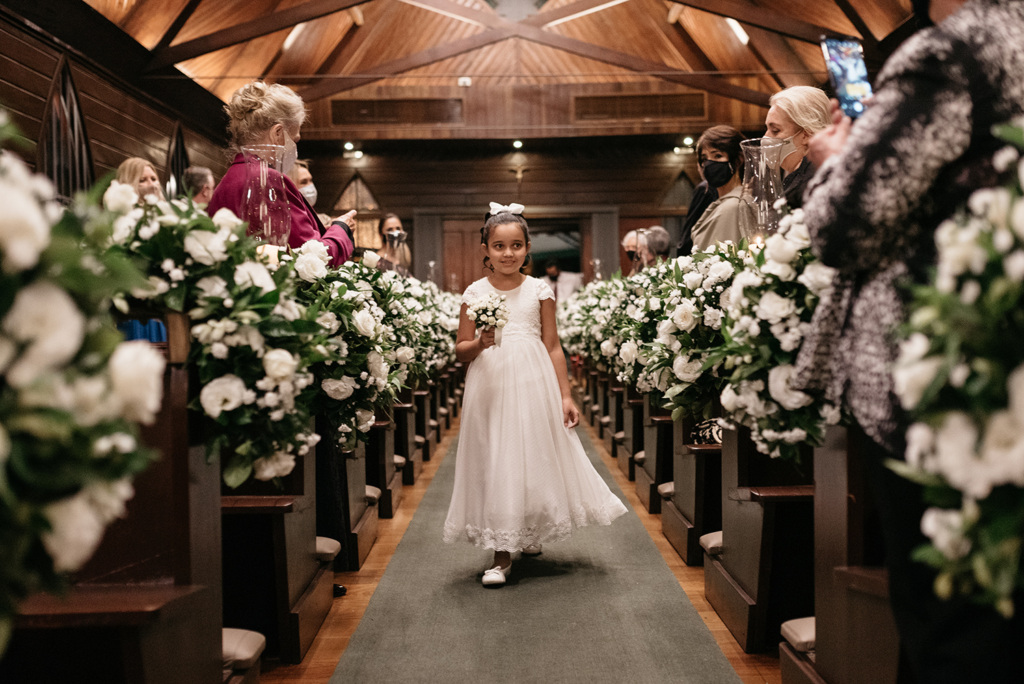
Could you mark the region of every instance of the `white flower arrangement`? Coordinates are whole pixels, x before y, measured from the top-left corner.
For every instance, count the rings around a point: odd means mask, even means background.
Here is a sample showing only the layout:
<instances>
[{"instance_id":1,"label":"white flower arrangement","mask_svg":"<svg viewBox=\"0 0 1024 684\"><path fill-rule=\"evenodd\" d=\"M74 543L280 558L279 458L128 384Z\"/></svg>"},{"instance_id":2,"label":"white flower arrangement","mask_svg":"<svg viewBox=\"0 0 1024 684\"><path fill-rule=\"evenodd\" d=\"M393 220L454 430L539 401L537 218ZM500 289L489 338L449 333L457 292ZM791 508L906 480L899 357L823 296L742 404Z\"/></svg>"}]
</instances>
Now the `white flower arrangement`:
<instances>
[{"instance_id":1,"label":"white flower arrangement","mask_svg":"<svg viewBox=\"0 0 1024 684\"><path fill-rule=\"evenodd\" d=\"M501 345L501 339L500 332L506 325L508 321L509 311L505 302L507 296L494 293L489 293L479 297L467 305L466 314L469 319L473 321L478 330L494 329L496 333L495 340L496 347Z\"/></svg>"},{"instance_id":2,"label":"white flower arrangement","mask_svg":"<svg viewBox=\"0 0 1024 684\"><path fill-rule=\"evenodd\" d=\"M724 344L709 357L731 372L720 396L724 419L728 424L748 426L758 451L774 457L798 459L801 445L820 446L825 426L839 422L840 411L817 396L792 388L794 363L821 294L833 285L834 270L820 263L810 250L810 242L802 210L798 209L780 219L779 232L768 237L763 249L752 248L745 254L744 269L736 275L730 290Z\"/></svg>"},{"instance_id":3,"label":"white flower arrangement","mask_svg":"<svg viewBox=\"0 0 1024 684\"><path fill-rule=\"evenodd\" d=\"M1019 150L1024 149L1024 120L997 128L996 133L1012 144L994 155L993 168L1006 179L1006 186L977 190L962 210L935 230L938 262L933 282L916 289L901 351L893 371L895 390L902 404L918 420L907 433L906 462L890 464L897 472L924 485L926 500L930 505L920 527L932 543L915 550L915 558L938 569L935 592L944 599L956 593L992 607L1009 619L1015 611L1013 596L1024 584L1020 551L1024 538L1024 347L1019 342L1024 336L1024 165Z\"/></svg>"},{"instance_id":4,"label":"white flower arrangement","mask_svg":"<svg viewBox=\"0 0 1024 684\"><path fill-rule=\"evenodd\" d=\"M0 517L4 528L0 540L0 656L4 651L19 600L34 590L60 591L65 585L64 573L77 570L93 555L109 523L124 513L125 502L133 496L132 478L147 467L154 455L139 445L137 423L152 423L162 401L165 358L147 343L123 343L108 310L111 297L119 290L142 286L146 281L122 256L106 253L106 242L120 214L99 209L100 194L77 197L69 211L57 203L51 181L32 173L19 157L0 150L0 191L5 209L0 215L0 338ZM15 133L0 110L0 143L6 143ZM130 209L134 194L113 201L118 209Z\"/></svg>"}]
</instances>

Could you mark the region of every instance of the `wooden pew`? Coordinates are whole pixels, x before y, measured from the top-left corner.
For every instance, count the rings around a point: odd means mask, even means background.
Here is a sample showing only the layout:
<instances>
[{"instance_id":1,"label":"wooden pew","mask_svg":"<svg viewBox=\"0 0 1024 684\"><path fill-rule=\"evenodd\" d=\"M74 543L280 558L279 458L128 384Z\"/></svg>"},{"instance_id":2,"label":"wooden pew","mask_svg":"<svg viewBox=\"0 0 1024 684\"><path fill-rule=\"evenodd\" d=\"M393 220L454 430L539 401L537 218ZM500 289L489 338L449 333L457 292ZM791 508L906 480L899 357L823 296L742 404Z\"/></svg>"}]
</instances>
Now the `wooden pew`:
<instances>
[{"instance_id":1,"label":"wooden pew","mask_svg":"<svg viewBox=\"0 0 1024 684\"><path fill-rule=\"evenodd\" d=\"M773 459L757 452L745 429L740 431L724 430L721 460L722 523L720 552L712 554L705 549L705 595L745 652L763 651L778 644L781 624L787 620L813 614L814 599L813 544L813 467L809 452L804 458L800 471L790 462Z\"/></svg>"},{"instance_id":2,"label":"wooden pew","mask_svg":"<svg viewBox=\"0 0 1024 684\"><path fill-rule=\"evenodd\" d=\"M634 470L636 493L649 513L656 514L661 512L661 498L658 493L658 487L664 483L672 481L673 475L673 422L668 412L653 402L650 395L644 395L643 432L643 462ZM638 457L634 453L634 461Z\"/></svg>"},{"instance_id":3,"label":"wooden pew","mask_svg":"<svg viewBox=\"0 0 1024 684\"><path fill-rule=\"evenodd\" d=\"M248 481L235 490L223 490L221 500L223 539L224 626L256 631L267 636L266 654L287 663L301 662L327 614L333 599L333 571L316 557L317 517L316 492L317 452L326 453L326 445L320 443L305 456L297 457L295 469L283 479L283 488L279 489L271 482Z\"/></svg>"},{"instance_id":4,"label":"wooden pew","mask_svg":"<svg viewBox=\"0 0 1024 684\"><path fill-rule=\"evenodd\" d=\"M94 557L74 576L67 596L32 595L21 604L7 652L0 664L0 681L8 683L92 682L146 684L218 684L222 679L220 473L219 463L207 463L197 414L186 409L191 395L196 393L196 379L184 365L189 351L189 322L185 315L168 314L163 317L168 329L167 357L162 408L153 425L143 427L141 442L162 452L159 460L134 480L135 497L127 503L127 516L110 524Z\"/></svg>"},{"instance_id":5,"label":"wooden pew","mask_svg":"<svg viewBox=\"0 0 1024 684\"><path fill-rule=\"evenodd\" d=\"M594 408L596 415L596 423L598 430L598 439L603 440L609 428L611 418L609 412L609 392L612 379L608 373L600 373L597 378L597 394Z\"/></svg>"},{"instance_id":6,"label":"wooden pew","mask_svg":"<svg viewBox=\"0 0 1024 684\"><path fill-rule=\"evenodd\" d=\"M452 413L451 404L453 400L452 389L452 375L449 369L445 369L440 375L438 381L439 394L438 397L438 419L442 429L447 430L451 428Z\"/></svg>"},{"instance_id":7,"label":"wooden pew","mask_svg":"<svg viewBox=\"0 0 1024 684\"><path fill-rule=\"evenodd\" d=\"M623 437L622 448L618 453L617 459L620 469L631 481L635 480L635 464L634 455L644 450L644 398L631 386L627 386L623 408Z\"/></svg>"},{"instance_id":8,"label":"wooden pew","mask_svg":"<svg viewBox=\"0 0 1024 684\"><path fill-rule=\"evenodd\" d=\"M860 445L866 437L856 428L829 427L826 432L824 444L814 452L815 490L814 510L815 522L815 618L814 622L815 656L814 661L784 640L780 645L780 661L783 683L788 684L826 683L831 684L895 684L897 677L899 642L888 599L887 572L881 565L884 559L883 545L871 494L864 481Z\"/></svg>"},{"instance_id":9,"label":"wooden pew","mask_svg":"<svg viewBox=\"0 0 1024 684\"><path fill-rule=\"evenodd\" d=\"M381 490L377 506L379 518L391 519L397 510L403 495L402 473L395 465L395 441L396 433L395 422L387 419L375 422L370 431L366 451L366 483Z\"/></svg>"},{"instance_id":10,"label":"wooden pew","mask_svg":"<svg viewBox=\"0 0 1024 684\"><path fill-rule=\"evenodd\" d=\"M428 381L428 387L427 391L429 392L428 405L429 428L433 435L433 439L435 443L439 444L442 438L441 417L439 410L441 407L441 390L438 379L433 379Z\"/></svg>"},{"instance_id":11,"label":"wooden pew","mask_svg":"<svg viewBox=\"0 0 1024 684\"><path fill-rule=\"evenodd\" d=\"M608 424L605 434L605 445L612 458L617 460L620 447L624 440L623 417L623 406L625 399L625 389L620 382L616 382L609 388L608 401Z\"/></svg>"},{"instance_id":12,"label":"wooden pew","mask_svg":"<svg viewBox=\"0 0 1024 684\"><path fill-rule=\"evenodd\" d=\"M721 529L722 520L721 477L721 445L699 445L687 444L695 421L685 418L676 422L673 428L673 491L670 499L662 502L662 527L663 533L687 565L696 566L704 564L704 555L699 542L702 535Z\"/></svg>"},{"instance_id":13,"label":"wooden pew","mask_svg":"<svg viewBox=\"0 0 1024 684\"><path fill-rule=\"evenodd\" d=\"M599 408L598 399L598 378L600 374L598 370L592 369L587 372L587 383L586 402L584 408L585 417L589 424L593 427L597 424Z\"/></svg>"},{"instance_id":14,"label":"wooden pew","mask_svg":"<svg viewBox=\"0 0 1024 684\"><path fill-rule=\"evenodd\" d=\"M316 535L338 541L342 548L332 561L333 571L359 570L377 537L378 504L369 505L366 496L367 475L369 470L366 446L360 442L354 450L344 451L333 441L329 422L323 418L317 418L317 432L321 435L316 462Z\"/></svg>"},{"instance_id":15,"label":"wooden pew","mask_svg":"<svg viewBox=\"0 0 1024 684\"><path fill-rule=\"evenodd\" d=\"M411 389L401 391L397 402L393 406L393 413L395 425L395 453L406 461L402 469L402 482L406 485L413 485L422 469L423 450L415 428L417 423L415 397Z\"/></svg>"},{"instance_id":16,"label":"wooden pew","mask_svg":"<svg viewBox=\"0 0 1024 684\"><path fill-rule=\"evenodd\" d=\"M420 468L415 471L412 483L406 479L406 484L414 484L422 468L422 462L430 461L435 432L430 421L430 392L427 388L414 391L415 415L415 441L421 452Z\"/></svg>"}]
</instances>

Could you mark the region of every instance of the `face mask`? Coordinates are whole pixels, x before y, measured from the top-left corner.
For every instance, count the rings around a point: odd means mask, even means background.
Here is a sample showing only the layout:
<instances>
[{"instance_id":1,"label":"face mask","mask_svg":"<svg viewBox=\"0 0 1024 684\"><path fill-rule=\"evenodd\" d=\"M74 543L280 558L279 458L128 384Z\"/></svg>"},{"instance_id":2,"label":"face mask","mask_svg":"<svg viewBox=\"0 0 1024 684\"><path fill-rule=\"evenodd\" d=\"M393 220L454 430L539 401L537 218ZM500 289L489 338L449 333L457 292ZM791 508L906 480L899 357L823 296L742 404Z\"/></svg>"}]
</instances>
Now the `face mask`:
<instances>
[{"instance_id":1,"label":"face mask","mask_svg":"<svg viewBox=\"0 0 1024 684\"><path fill-rule=\"evenodd\" d=\"M627 257L630 262L634 262L636 259L636 251L634 250L627 250L626 253Z\"/></svg>"},{"instance_id":2,"label":"face mask","mask_svg":"<svg viewBox=\"0 0 1024 684\"><path fill-rule=\"evenodd\" d=\"M310 206L315 206L317 200L318 194L317 190L314 184L311 183L298 189L300 192L306 199Z\"/></svg>"},{"instance_id":3,"label":"face mask","mask_svg":"<svg viewBox=\"0 0 1024 684\"><path fill-rule=\"evenodd\" d=\"M704 177L710 187L718 188L726 184L732 178L734 171L732 164L726 161L718 161L706 160L703 164L703 171Z\"/></svg>"},{"instance_id":4,"label":"face mask","mask_svg":"<svg viewBox=\"0 0 1024 684\"><path fill-rule=\"evenodd\" d=\"M781 151L781 159L783 163L790 154L797 152L797 147L794 141L795 136L790 137L790 138L782 140L783 143Z\"/></svg>"},{"instance_id":5,"label":"face mask","mask_svg":"<svg viewBox=\"0 0 1024 684\"><path fill-rule=\"evenodd\" d=\"M912 0L913 11L918 22L919 27L923 28L932 26L934 25L929 15L930 5L930 0Z\"/></svg>"},{"instance_id":6,"label":"face mask","mask_svg":"<svg viewBox=\"0 0 1024 684\"><path fill-rule=\"evenodd\" d=\"M284 133L285 139L281 173L289 174L297 158L297 148L296 144L285 129Z\"/></svg>"}]
</instances>

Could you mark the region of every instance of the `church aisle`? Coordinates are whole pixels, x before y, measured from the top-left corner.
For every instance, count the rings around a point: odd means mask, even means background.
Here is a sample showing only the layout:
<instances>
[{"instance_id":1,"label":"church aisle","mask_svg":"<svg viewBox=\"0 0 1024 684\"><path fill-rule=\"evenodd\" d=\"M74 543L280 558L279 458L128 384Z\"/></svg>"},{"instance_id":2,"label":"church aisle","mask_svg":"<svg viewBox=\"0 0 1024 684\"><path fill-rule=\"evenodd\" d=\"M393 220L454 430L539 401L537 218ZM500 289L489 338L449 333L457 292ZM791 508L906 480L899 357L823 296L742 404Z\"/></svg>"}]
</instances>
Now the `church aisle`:
<instances>
[{"instance_id":1,"label":"church aisle","mask_svg":"<svg viewBox=\"0 0 1024 684\"><path fill-rule=\"evenodd\" d=\"M422 475L415 486L406 488L406 496L394 520L381 520L380 537L361 571L336 574L336 581L348 586L348 595L334 602L331 612L303 663L291 666L264 665L262 682L306 682L317 684L328 682L359 623L397 547L458 433L458 421L454 421L432 461L426 464ZM703 570L685 566L661 533L659 516L646 513L635 495L633 485L623 477L589 427L584 426L581 436L589 451L596 451L610 473L654 541L656 546L734 670L745 684L762 683L775 684L781 681L777 657L744 654L703 597ZM479 577L471 573L465 580L475 585L470 590L493 593L478 586ZM609 528L595 528L578 534L606 534ZM559 547L567 549L570 542L552 546L550 556L558 555ZM462 551L485 558L482 552L463 545ZM528 560L517 568L519 579L523 579ZM444 651L449 645L437 642L438 651ZM445 551L451 552L460 547L448 547ZM680 641L681 649L686 650L685 641ZM538 673L537 682L546 679ZM675 677L672 681L686 681Z\"/></svg>"}]
</instances>

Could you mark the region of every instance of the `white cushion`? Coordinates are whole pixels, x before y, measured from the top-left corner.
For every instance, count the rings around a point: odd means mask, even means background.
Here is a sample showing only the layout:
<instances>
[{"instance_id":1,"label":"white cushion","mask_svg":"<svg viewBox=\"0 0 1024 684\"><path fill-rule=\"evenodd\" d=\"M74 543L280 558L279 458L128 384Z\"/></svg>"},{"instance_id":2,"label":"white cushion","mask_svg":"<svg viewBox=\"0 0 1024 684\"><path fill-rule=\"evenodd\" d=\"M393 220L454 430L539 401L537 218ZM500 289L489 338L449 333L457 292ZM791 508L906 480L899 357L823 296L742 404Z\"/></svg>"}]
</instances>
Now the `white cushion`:
<instances>
[{"instance_id":1,"label":"white cushion","mask_svg":"<svg viewBox=\"0 0 1024 684\"><path fill-rule=\"evenodd\" d=\"M341 544L336 540L326 537L316 536L316 556L318 561L332 561L341 550Z\"/></svg>"},{"instance_id":2,"label":"white cushion","mask_svg":"<svg viewBox=\"0 0 1024 684\"><path fill-rule=\"evenodd\" d=\"M438 410L438 414L441 416L447 416L449 412L449 410L445 407L439 407Z\"/></svg>"},{"instance_id":3,"label":"white cushion","mask_svg":"<svg viewBox=\"0 0 1024 684\"><path fill-rule=\"evenodd\" d=\"M636 463L642 465L645 461L645 451L641 451L634 454L633 459Z\"/></svg>"},{"instance_id":4,"label":"white cushion","mask_svg":"<svg viewBox=\"0 0 1024 684\"><path fill-rule=\"evenodd\" d=\"M658 493L663 499L668 500L672 498L674 494L674 482L666 482L658 486Z\"/></svg>"},{"instance_id":5,"label":"white cushion","mask_svg":"<svg viewBox=\"0 0 1024 684\"><path fill-rule=\"evenodd\" d=\"M781 629L781 636L797 651L803 653L808 653L815 650L815 643L816 631L815 616L808 617L790 620L782 624Z\"/></svg>"},{"instance_id":6,"label":"white cushion","mask_svg":"<svg viewBox=\"0 0 1024 684\"><path fill-rule=\"evenodd\" d=\"M382 492L380 488L370 485L366 485L365 494L365 498L368 504L371 505L376 504L379 500Z\"/></svg>"},{"instance_id":7,"label":"white cushion","mask_svg":"<svg viewBox=\"0 0 1024 684\"><path fill-rule=\"evenodd\" d=\"M393 462L396 469L400 470L404 468L406 464L406 458L400 455L395 454L393 458Z\"/></svg>"},{"instance_id":8,"label":"white cushion","mask_svg":"<svg viewBox=\"0 0 1024 684\"><path fill-rule=\"evenodd\" d=\"M622 443L624 441L625 435L624 431L619 431L614 434L613 439L615 441L618 443Z\"/></svg>"},{"instance_id":9,"label":"white cushion","mask_svg":"<svg viewBox=\"0 0 1024 684\"><path fill-rule=\"evenodd\" d=\"M723 544L723 538L722 531L717 531L702 535L699 541L702 548L710 555L717 555L721 553Z\"/></svg>"},{"instance_id":10,"label":"white cushion","mask_svg":"<svg viewBox=\"0 0 1024 684\"><path fill-rule=\"evenodd\" d=\"M225 669L234 670L244 670L248 669L257 663L266 645L266 639L262 634L253 631L231 628L222 628L222 649L223 665Z\"/></svg>"},{"instance_id":11,"label":"white cushion","mask_svg":"<svg viewBox=\"0 0 1024 684\"><path fill-rule=\"evenodd\" d=\"M600 419L600 423L603 425L610 425L611 421L611 417L609 416L602 416Z\"/></svg>"}]
</instances>

